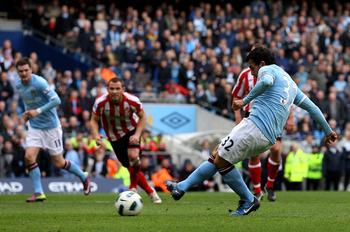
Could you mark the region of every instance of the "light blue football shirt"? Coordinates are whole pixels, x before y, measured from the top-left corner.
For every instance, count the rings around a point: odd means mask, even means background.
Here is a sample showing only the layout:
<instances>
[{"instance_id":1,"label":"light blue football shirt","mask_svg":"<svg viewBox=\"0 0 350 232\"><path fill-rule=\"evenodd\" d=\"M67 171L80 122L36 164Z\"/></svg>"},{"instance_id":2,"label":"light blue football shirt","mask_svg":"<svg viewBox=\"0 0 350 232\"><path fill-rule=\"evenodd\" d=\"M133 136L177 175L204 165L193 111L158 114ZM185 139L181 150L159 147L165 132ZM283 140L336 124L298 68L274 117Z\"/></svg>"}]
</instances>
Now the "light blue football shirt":
<instances>
[{"instance_id":1,"label":"light blue football shirt","mask_svg":"<svg viewBox=\"0 0 350 232\"><path fill-rule=\"evenodd\" d=\"M308 111L316 121L323 129L326 135L330 134L332 131L318 107L312 103L310 99L307 98L305 94L298 89L296 83L291 79L290 75L277 65L267 65L269 66L264 66L259 69L257 80L257 84L243 101L247 103L255 98L251 113L248 118L253 121L267 138L271 142L274 144L276 140L281 134L289 115L293 103Z\"/></svg>"},{"instance_id":2,"label":"light blue football shirt","mask_svg":"<svg viewBox=\"0 0 350 232\"><path fill-rule=\"evenodd\" d=\"M52 129L58 127L60 123L55 106L60 104L61 102L56 92L52 89L44 78L38 75L32 74L30 82L28 84L24 85L20 79L16 81L16 87L21 96L23 100L24 104L26 110L30 110L34 109L41 108L42 113L37 116L33 118L29 119L30 126L36 129L45 130Z\"/></svg>"}]
</instances>

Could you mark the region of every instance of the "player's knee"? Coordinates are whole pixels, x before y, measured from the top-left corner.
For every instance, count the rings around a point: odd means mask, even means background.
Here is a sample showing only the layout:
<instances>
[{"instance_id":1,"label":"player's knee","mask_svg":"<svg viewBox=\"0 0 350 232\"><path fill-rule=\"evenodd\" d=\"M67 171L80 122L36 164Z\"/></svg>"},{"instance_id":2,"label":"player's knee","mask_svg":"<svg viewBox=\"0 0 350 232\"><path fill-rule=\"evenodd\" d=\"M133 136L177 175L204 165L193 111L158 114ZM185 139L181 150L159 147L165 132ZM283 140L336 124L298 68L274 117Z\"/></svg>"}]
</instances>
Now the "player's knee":
<instances>
[{"instance_id":1,"label":"player's knee","mask_svg":"<svg viewBox=\"0 0 350 232\"><path fill-rule=\"evenodd\" d=\"M254 165L260 162L260 155L256 155L258 156L250 157L249 160L249 164Z\"/></svg>"},{"instance_id":2,"label":"player's knee","mask_svg":"<svg viewBox=\"0 0 350 232\"><path fill-rule=\"evenodd\" d=\"M36 162L36 156L34 155L25 154L25 159L26 165L30 165Z\"/></svg>"},{"instance_id":3,"label":"player's knee","mask_svg":"<svg viewBox=\"0 0 350 232\"><path fill-rule=\"evenodd\" d=\"M214 162L215 167L218 169L222 168L226 166L231 165L231 164L224 159L222 158L218 155L216 155Z\"/></svg>"},{"instance_id":4,"label":"player's knee","mask_svg":"<svg viewBox=\"0 0 350 232\"><path fill-rule=\"evenodd\" d=\"M270 149L270 155L272 158L276 158L275 159L280 157L280 146L272 146Z\"/></svg>"}]
</instances>

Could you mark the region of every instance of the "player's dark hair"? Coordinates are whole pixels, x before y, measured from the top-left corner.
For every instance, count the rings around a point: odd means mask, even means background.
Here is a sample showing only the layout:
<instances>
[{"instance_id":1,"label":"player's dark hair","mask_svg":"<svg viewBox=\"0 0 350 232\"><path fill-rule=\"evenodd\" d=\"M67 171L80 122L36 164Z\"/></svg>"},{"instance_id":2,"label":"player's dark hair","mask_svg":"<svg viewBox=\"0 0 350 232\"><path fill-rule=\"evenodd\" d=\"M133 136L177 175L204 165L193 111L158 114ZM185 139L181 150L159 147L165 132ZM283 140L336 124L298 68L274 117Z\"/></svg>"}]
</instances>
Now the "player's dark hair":
<instances>
[{"instance_id":1,"label":"player's dark hair","mask_svg":"<svg viewBox=\"0 0 350 232\"><path fill-rule=\"evenodd\" d=\"M259 47L266 48L268 47L264 44L260 43L256 43L252 45L251 50L252 50Z\"/></svg>"},{"instance_id":2,"label":"player's dark hair","mask_svg":"<svg viewBox=\"0 0 350 232\"><path fill-rule=\"evenodd\" d=\"M261 63L261 61L264 61L266 65L278 64L274 55L269 49L262 47L257 47L251 51L249 51L251 52L247 55L246 60L248 63L250 59L251 60L257 65Z\"/></svg>"},{"instance_id":3,"label":"player's dark hair","mask_svg":"<svg viewBox=\"0 0 350 232\"><path fill-rule=\"evenodd\" d=\"M122 86L123 87L124 87L124 83L122 79L118 77L113 77L115 78L110 79L107 84L107 87L109 87L109 85L111 82L115 83L120 82Z\"/></svg>"},{"instance_id":4,"label":"player's dark hair","mask_svg":"<svg viewBox=\"0 0 350 232\"><path fill-rule=\"evenodd\" d=\"M16 64L16 68L17 70L18 66L22 66L28 64L28 65L31 69L31 64L30 60L26 57L23 57L19 59Z\"/></svg>"}]
</instances>

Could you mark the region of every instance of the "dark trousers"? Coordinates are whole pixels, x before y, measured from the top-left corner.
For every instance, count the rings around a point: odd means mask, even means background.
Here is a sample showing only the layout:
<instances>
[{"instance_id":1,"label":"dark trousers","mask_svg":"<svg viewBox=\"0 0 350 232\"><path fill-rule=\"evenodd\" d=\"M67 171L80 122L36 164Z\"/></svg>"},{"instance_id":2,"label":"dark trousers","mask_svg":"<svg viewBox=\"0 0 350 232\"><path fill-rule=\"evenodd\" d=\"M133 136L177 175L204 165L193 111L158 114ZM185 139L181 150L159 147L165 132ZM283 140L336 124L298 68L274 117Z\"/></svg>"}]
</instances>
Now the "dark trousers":
<instances>
[{"instance_id":1,"label":"dark trousers","mask_svg":"<svg viewBox=\"0 0 350 232\"><path fill-rule=\"evenodd\" d=\"M319 185L320 179L307 179L307 190L317 190Z\"/></svg>"},{"instance_id":2,"label":"dark trousers","mask_svg":"<svg viewBox=\"0 0 350 232\"><path fill-rule=\"evenodd\" d=\"M339 187L339 184L341 176L341 172L337 171L333 171L327 170L326 175L326 190L331 190L331 186L333 186L333 190L337 191Z\"/></svg>"},{"instance_id":3,"label":"dark trousers","mask_svg":"<svg viewBox=\"0 0 350 232\"><path fill-rule=\"evenodd\" d=\"M350 181L350 169L346 170L345 171L344 186L344 188L345 192Z\"/></svg>"}]
</instances>

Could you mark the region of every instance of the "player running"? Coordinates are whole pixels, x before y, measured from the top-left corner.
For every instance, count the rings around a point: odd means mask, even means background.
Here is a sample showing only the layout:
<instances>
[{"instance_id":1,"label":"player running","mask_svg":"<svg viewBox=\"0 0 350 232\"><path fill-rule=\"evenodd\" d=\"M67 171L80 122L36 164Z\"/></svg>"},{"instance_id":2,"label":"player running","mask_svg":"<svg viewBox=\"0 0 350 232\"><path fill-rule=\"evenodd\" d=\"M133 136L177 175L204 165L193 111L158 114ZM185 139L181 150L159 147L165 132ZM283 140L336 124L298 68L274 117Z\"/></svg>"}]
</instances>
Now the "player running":
<instances>
[{"instance_id":1,"label":"player running","mask_svg":"<svg viewBox=\"0 0 350 232\"><path fill-rule=\"evenodd\" d=\"M43 147L47 148L55 167L67 170L67 171L76 175L82 181L85 195L89 195L91 190L90 181L90 177L85 173L78 166L63 158L63 154L62 131L59 119L55 108L62 102L54 90L52 90L48 83L43 77L33 74L31 64L28 58L24 57L19 60L16 64L17 71L20 77L20 78L16 83L16 87L24 103L25 109L23 116L25 120L29 120L29 125L26 143L27 143L25 151L25 160L31 181L34 188L34 195L25 201L30 202L44 201L46 197L43 191L41 180L41 173L38 165L36 161L37 156L41 148Z\"/></svg>"},{"instance_id":2,"label":"player running","mask_svg":"<svg viewBox=\"0 0 350 232\"><path fill-rule=\"evenodd\" d=\"M161 203L162 201L159 197L154 188L150 187L144 175L141 171L140 160L139 156L140 152L140 136L146 125L146 115L144 111L143 106L139 98L125 91L124 83L122 79L116 77L108 81L107 86L108 93L103 94L96 99L93 108L91 122L92 133L96 141L97 145L101 145L103 136L99 134L99 127L98 123L100 118L102 119L102 125L107 137L110 142L117 157L124 167L128 168L130 175L130 179L131 183L129 189L136 192L137 186L138 185L146 191L153 203Z\"/></svg>"}]
</instances>

